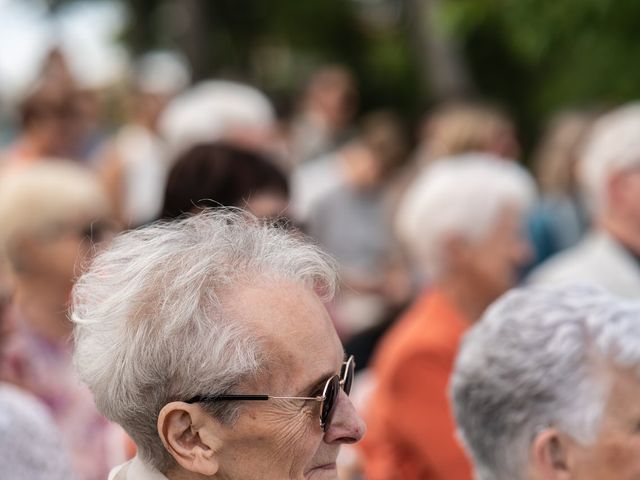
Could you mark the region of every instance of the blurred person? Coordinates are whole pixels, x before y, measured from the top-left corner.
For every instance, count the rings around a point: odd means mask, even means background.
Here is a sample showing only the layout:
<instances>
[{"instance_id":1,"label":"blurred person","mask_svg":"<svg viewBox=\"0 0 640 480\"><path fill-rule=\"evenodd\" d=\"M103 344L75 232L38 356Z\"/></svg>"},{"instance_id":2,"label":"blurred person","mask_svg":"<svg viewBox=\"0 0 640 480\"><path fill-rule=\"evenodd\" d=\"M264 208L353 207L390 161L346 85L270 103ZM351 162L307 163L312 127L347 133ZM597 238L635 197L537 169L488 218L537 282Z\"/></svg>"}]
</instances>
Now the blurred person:
<instances>
[{"instance_id":1,"label":"blurred person","mask_svg":"<svg viewBox=\"0 0 640 480\"><path fill-rule=\"evenodd\" d=\"M60 440L60 434L45 406L33 395L7 382L0 381L0 465L2 465L2 478L9 478L13 480L67 480L75 478L72 473L69 459ZM5 314L10 302L10 286L0 278L0 353L4 344L12 333L12 329Z\"/></svg>"},{"instance_id":2,"label":"blurred person","mask_svg":"<svg viewBox=\"0 0 640 480\"><path fill-rule=\"evenodd\" d=\"M18 136L6 150L0 153L0 168L4 171L18 168L50 158L68 156L73 153L77 140L76 119L77 115L76 106L76 91L60 84L42 79L26 96L19 105L20 127Z\"/></svg>"},{"instance_id":3,"label":"blurred person","mask_svg":"<svg viewBox=\"0 0 640 480\"><path fill-rule=\"evenodd\" d=\"M262 92L250 85L224 80L208 80L197 84L174 99L163 114L160 123L160 130L167 140L171 155L175 157L197 144L220 141L242 148L255 151L271 158L279 165L284 161L280 158L286 154L282 141L275 109L268 97Z\"/></svg>"},{"instance_id":4,"label":"blurred person","mask_svg":"<svg viewBox=\"0 0 640 480\"><path fill-rule=\"evenodd\" d=\"M229 207L240 207L260 218L275 219L285 216L288 205L289 188L286 176L266 158L255 152L223 143L202 143L194 146L179 156L175 161L169 175L164 194L164 201L161 218L166 219L175 218L185 213L196 213L206 208Z\"/></svg>"},{"instance_id":5,"label":"blurred person","mask_svg":"<svg viewBox=\"0 0 640 480\"><path fill-rule=\"evenodd\" d=\"M637 260L640 255L640 104L634 103L615 110L596 121L587 140L578 165L578 176L585 193L588 206L593 216L592 228L577 245L552 257L533 271L529 278L532 283L570 283L578 281L589 282L625 297L640 297L640 268Z\"/></svg>"},{"instance_id":6,"label":"blurred person","mask_svg":"<svg viewBox=\"0 0 640 480\"><path fill-rule=\"evenodd\" d=\"M593 115L576 111L567 111L556 115L552 120L534 156L533 162L541 192L540 201L533 210L528 221L529 234L535 254L532 266L539 264L554 254L576 244L587 231L589 224L589 216L576 174L576 166L584 141L593 122Z\"/></svg>"},{"instance_id":7,"label":"blurred person","mask_svg":"<svg viewBox=\"0 0 640 480\"><path fill-rule=\"evenodd\" d=\"M528 260L530 251L522 230L525 211L532 204L535 193L533 181L525 171L513 162L485 154L468 154L434 163L415 180L402 201L397 216L399 233L427 277L428 287L382 340L374 358L373 367L374 386L364 415L370 431L360 446L367 480L472 480L470 464L456 438L453 418L447 398L447 387L457 349L463 335L480 317L486 307L517 281L519 268Z\"/></svg>"},{"instance_id":8,"label":"blurred person","mask_svg":"<svg viewBox=\"0 0 640 480\"><path fill-rule=\"evenodd\" d=\"M621 300L593 287L583 286L546 286L520 289L510 292L490 307L484 317L466 336L459 352L451 382L452 403L460 435L473 461L477 480L632 480L640 476L638 433L640 378L638 374L640 365L640 305L637 301Z\"/></svg>"},{"instance_id":9,"label":"blurred person","mask_svg":"<svg viewBox=\"0 0 640 480\"><path fill-rule=\"evenodd\" d=\"M105 113L106 91L97 87L84 85L78 88L75 105L76 115L76 127L78 134L78 139L73 157L86 164L92 164L95 160L108 137L108 133L105 123Z\"/></svg>"},{"instance_id":10,"label":"blurred person","mask_svg":"<svg viewBox=\"0 0 640 480\"><path fill-rule=\"evenodd\" d=\"M131 118L116 134L103 150L98 161L100 170L115 209L116 216L124 225L134 227L156 219L160 212L164 187L170 166L168 147L159 130L159 124L162 113L172 98L187 85L188 75L185 67L169 53L156 52L142 57L136 66L133 91L131 101Z\"/></svg>"},{"instance_id":11,"label":"blurred person","mask_svg":"<svg viewBox=\"0 0 640 480\"><path fill-rule=\"evenodd\" d=\"M326 65L313 73L309 79L300 100L299 110L291 121L290 132L290 144L293 167L329 153L339 147L351 134L352 124L357 110L358 94L355 80L351 72L345 67L341 65Z\"/></svg>"},{"instance_id":12,"label":"blurred person","mask_svg":"<svg viewBox=\"0 0 640 480\"><path fill-rule=\"evenodd\" d=\"M417 159L418 163L424 165L441 158L471 152L484 152L508 159L517 159L520 154L520 148L513 123L506 114L496 107L489 104L475 101L459 101L443 104L428 115L421 128Z\"/></svg>"},{"instance_id":13,"label":"blurred person","mask_svg":"<svg viewBox=\"0 0 640 480\"><path fill-rule=\"evenodd\" d=\"M365 428L348 397L353 375L353 362L347 359L323 303L335 288L335 269L330 259L315 247L281 229L263 225L256 218L237 210L214 210L174 222L154 224L119 236L95 261L74 287L72 315L76 339L75 359L81 375L93 391L97 405L107 417L121 424L138 444L138 456L112 472L110 480L226 478L230 480L337 479L335 461L341 444L358 442Z\"/></svg>"},{"instance_id":14,"label":"blurred person","mask_svg":"<svg viewBox=\"0 0 640 480\"><path fill-rule=\"evenodd\" d=\"M392 234L390 192L395 175L406 156L408 149L403 127L398 117L390 111L378 111L366 115L361 122L360 132L354 140L326 161L338 163L344 180L322 195L311 205L306 230L326 251L334 256L340 264L342 280L346 286L336 300L336 321L344 338L378 323L388 309L404 303L410 293L409 281L405 274L398 246ZM312 172L305 180L310 184L319 180L313 173L317 171L312 162L300 168L301 173Z\"/></svg>"},{"instance_id":15,"label":"blurred person","mask_svg":"<svg viewBox=\"0 0 640 480\"><path fill-rule=\"evenodd\" d=\"M393 170L404 158L406 146L406 139L397 118L391 112L379 111L366 115L360 123L360 132L350 141L335 151L297 166L291 171L292 203L292 215L302 224L308 224L311 213L316 208L319 201L341 189L376 190L372 187L378 183L386 169Z\"/></svg>"},{"instance_id":16,"label":"blurred person","mask_svg":"<svg viewBox=\"0 0 640 480\"><path fill-rule=\"evenodd\" d=\"M46 405L60 430L62 442L70 453L74 471L80 480L103 480L110 468L124 457L124 433L115 425L111 424L97 412L89 390L78 381L72 366L72 325L67 316L67 306L74 279L93 252L97 243L108 235L107 223L110 217L108 200L98 180L86 169L68 162L59 161L35 164L3 176L0 180L0 254L7 264L14 294L8 315L14 331L3 350L0 372L2 378L32 393Z\"/></svg>"}]
</instances>

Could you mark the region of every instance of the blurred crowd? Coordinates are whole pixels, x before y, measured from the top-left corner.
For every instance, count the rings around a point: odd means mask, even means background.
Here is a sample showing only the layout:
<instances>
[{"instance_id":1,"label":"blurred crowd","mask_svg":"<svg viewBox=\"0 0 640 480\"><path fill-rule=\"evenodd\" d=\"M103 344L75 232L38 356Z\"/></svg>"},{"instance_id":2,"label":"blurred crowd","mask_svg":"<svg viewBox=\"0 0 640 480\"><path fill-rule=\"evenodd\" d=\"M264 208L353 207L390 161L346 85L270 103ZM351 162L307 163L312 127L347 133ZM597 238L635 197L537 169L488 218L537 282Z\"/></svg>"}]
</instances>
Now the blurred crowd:
<instances>
[{"instance_id":1,"label":"blurred crowd","mask_svg":"<svg viewBox=\"0 0 640 480\"><path fill-rule=\"evenodd\" d=\"M369 426L363 442L344 449L337 465L344 480L472 480L472 463L458 440L448 389L461 339L492 302L516 285L588 282L625 298L640 298L640 104L630 104L602 112L576 110L559 112L550 122L525 167L517 130L507 111L479 100L455 100L428 109L416 128L390 108L360 113L357 81L345 65L324 65L309 74L286 110L252 85L217 78L191 84L188 69L174 57L161 53L143 56L131 71L130 81L116 92L83 89L72 76L60 51L52 50L27 93L17 103L19 125L9 143L0 150L0 293L2 313L0 376L0 463L12 479L106 479L110 468L135 454L136 446L123 430L99 414L88 388L79 382L72 363L73 339L67 309L74 281L98 251L120 232L220 207L237 207L279 227L310 238L339 262L341 289L327 308L347 352L355 356L357 374L351 398Z\"/></svg>"}]
</instances>

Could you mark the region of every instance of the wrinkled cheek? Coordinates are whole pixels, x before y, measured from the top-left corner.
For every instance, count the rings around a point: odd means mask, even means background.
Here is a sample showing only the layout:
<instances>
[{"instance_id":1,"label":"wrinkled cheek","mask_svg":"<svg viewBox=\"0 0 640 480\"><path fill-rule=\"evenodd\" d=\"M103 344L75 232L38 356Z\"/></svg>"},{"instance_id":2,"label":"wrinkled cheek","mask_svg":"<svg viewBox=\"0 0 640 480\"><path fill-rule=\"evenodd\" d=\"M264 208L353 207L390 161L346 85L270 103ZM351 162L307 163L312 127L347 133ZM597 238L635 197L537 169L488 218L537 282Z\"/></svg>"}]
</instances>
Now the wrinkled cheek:
<instances>
[{"instance_id":1,"label":"wrinkled cheek","mask_svg":"<svg viewBox=\"0 0 640 480\"><path fill-rule=\"evenodd\" d=\"M307 409L303 409L294 415L280 418L277 422L274 429L276 453L273 460L283 465L289 465L289 478L293 479L302 478L303 472L309 465L322 440L322 433L319 427L313 423L314 417L312 413Z\"/></svg>"},{"instance_id":2,"label":"wrinkled cheek","mask_svg":"<svg viewBox=\"0 0 640 480\"><path fill-rule=\"evenodd\" d=\"M603 460L603 464L606 465L605 470L611 472L617 472L616 480L640 480L640 455L637 449L630 448L630 445L621 445L613 445L606 449Z\"/></svg>"}]
</instances>

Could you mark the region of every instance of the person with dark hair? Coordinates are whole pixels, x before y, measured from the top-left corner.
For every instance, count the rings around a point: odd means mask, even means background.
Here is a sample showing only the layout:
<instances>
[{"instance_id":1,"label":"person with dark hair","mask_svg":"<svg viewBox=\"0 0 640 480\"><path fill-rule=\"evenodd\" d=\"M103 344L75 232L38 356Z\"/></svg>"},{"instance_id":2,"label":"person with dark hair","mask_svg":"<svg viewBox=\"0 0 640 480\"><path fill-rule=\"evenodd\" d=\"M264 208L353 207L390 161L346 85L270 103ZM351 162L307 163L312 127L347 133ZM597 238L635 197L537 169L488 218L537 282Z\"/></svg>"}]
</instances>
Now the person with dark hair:
<instances>
[{"instance_id":1,"label":"person with dark hair","mask_svg":"<svg viewBox=\"0 0 640 480\"><path fill-rule=\"evenodd\" d=\"M325 65L312 73L305 86L299 101L298 111L292 120L290 128L290 143L293 165L299 165L328 154L340 146L352 136L352 123L358 107L358 90L355 78L350 70L342 65Z\"/></svg>"},{"instance_id":2,"label":"person with dark hair","mask_svg":"<svg viewBox=\"0 0 640 480\"><path fill-rule=\"evenodd\" d=\"M65 86L43 82L32 90L23 100L20 105L20 133L13 143L8 149L0 154L4 166L14 168L50 158L67 157L73 150L76 130L75 129L77 93Z\"/></svg>"},{"instance_id":3,"label":"person with dark hair","mask_svg":"<svg viewBox=\"0 0 640 480\"><path fill-rule=\"evenodd\" d=\"M285 213L289 194L289 188L286 176L266 158L259 154L223 143L205 143L196 145L179 156L170 172L166 186L161 219L171 219L189 212L197 212L204 208L221 206L245 208L256 216L263 218L280 217Z\"/></svg>"}]
</instances>

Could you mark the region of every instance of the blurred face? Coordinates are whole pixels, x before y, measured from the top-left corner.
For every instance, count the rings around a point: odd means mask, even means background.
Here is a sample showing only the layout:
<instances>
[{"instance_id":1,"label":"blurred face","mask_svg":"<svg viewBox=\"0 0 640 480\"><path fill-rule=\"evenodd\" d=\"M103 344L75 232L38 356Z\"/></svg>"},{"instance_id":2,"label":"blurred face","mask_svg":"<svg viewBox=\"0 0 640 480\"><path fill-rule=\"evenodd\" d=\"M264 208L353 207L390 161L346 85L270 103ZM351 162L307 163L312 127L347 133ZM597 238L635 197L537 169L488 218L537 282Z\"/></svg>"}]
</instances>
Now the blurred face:
<instances>
[{"instance_id":1,"label":"blurred face","mask_svg":"<svg viewBox=\"0 0 640 480\"><path fill-rule=\"evenodd\" d=\"M379 185L384 180L384 169L382 161L368 148L360 144L356 144L344 150L343 156L345 160L345 175L350 185L357 189L364 190L370 189Z\"/></svg>"},{"instance_id":2,"label":"blurred face","mask_svg":"<svg viewBox=\"0 0 640 480\"><path fill-rule=\"evenodd\" d=\"M636 232L640 231L640 168L629 168L615 175L611 181L610 190L610 198L611 210L614 210L616 214L620 216L624 226L628 227L630 231Z\"/></svg>"},{"instance_id":3,"label":"blurred face","mask_svg":"<svg viewBox=\"0 0 640 480\"><path fill-rule=\"evenodd\" d=\"M617 370L613 375L610 394L596 440L592 445L583 446L574 441L569 448L568 465L569 473L568 480L635 480L640 479L640 401L640 382L636 374L629 370Z\"/></svg>"},{"instance_id":4,"label":"blurred face","mask_svg":"<svg viewBox=\"0 0 640 480\"><path fill-rule=\"evenodd\" d=\"M475 285L476 290L486 302L490 303L516 284L520 268L530 259L531 251L523 232L522 217L515 208L506 208L502 211L489 234L479 241L467 244L464 248L462 266L466 278Z\"/></svg>"},{"instance_id":5,"label":"blurred face","mask_svg":"<svg viewBox=\"0 0 640 480\"><path fill-rule=\"evenodd\" d=\"M332 74L321 83L315 87L311 94L318 106L321 108L330 124L335 130L339 130L347 126L355 114L358 94L353 80L348 73L335 73Z\"/></svg>"},{"instance_id":6,"label":"blurred face","mask_svg":"<svg viewBox=\"0 0 640 480\"><path fill-rule=\"evenodd\" d=\"M30 124L25 127L28 133L37 144L42 156L59 157L69 156L73 151L78 138L78 117L75 98L70 98L66 101L58 105L53 105L43 106L36 116L32 119Z\"/></svg>"},{"instance_id":7,"label":"blurred face","mask_svg":"<svg viewBox=\"0 0 640 480\"><path fill-rule=\"evenodd\" d=\"M30 237L27 243L27 247L23 254L22 262L26 266L25 270L32 276L54 280L61 283L70 283L80 273L77 269L88 262L97 244L111 237L114 230L105 222L85 215L70 219L66 222L53 225Z\"/></svg>"},{"instance_id":8,"label":"blurred face","mask_svg":"<svg viewBox=\"0 0 640 480\"><path fill-rule=\"evenodd\" d=\"M220 458L220 478L243 480L328 479L337 480L335 461L341 444L357 442L362 436L365 428L347 396L341 390L336 406L334 417L325 433L319 425L319 402L313 401L270 400L263 402L246 402L236 423L228 430ZM277 283L258 287L249 287L234 296L232 314L252 324L257 331L262 332L270 357L270 365L263 379L244 389L242 393L255 393L282 396L313 396L322 394L322 389L328 378L339 373L344 359L343 349L324 306L313 292L296 285Z\"/></svg>"}]
</instances>

